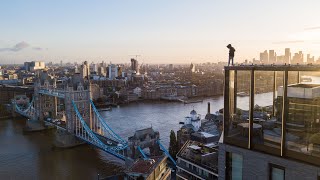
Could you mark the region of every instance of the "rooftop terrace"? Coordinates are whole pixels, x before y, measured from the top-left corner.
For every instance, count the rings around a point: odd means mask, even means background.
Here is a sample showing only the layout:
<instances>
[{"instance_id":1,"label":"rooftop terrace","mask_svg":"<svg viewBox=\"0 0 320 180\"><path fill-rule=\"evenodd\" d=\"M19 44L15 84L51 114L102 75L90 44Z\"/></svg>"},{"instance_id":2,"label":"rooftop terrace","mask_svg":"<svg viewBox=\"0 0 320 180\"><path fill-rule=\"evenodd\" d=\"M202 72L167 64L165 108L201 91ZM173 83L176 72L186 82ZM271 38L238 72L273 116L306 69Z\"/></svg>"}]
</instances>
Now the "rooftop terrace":
<instances>
[{"instance_id":1,"label":"rooftop terrace","mask_svg":"<svg viewBox=\"0 0 320 180\"><path fill-rule=\"evenodd\" d=\"M290 64L286 65L287 64L281 65L276 65L272 64L264 65L258 65L254 64L250 65L245 65L241 64L239 65L229 66L225 66L225 70L248 70L267 71L282 71L286 70L291 71L320 71L320 65L314 65L310 64L306 65L300 65L298 64L294 65Z\"/></svg>"}]
</instances>

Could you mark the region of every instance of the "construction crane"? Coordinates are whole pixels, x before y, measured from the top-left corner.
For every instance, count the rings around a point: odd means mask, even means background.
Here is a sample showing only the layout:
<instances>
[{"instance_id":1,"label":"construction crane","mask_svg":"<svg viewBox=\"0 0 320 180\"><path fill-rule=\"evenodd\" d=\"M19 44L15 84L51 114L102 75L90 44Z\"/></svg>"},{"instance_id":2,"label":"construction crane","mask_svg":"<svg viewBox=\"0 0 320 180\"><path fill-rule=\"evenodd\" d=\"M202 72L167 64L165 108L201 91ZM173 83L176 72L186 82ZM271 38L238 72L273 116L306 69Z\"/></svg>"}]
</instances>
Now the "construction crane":
<instances>
[{"instance_id":1,"label":"construction crane","mask_svg":"<svg viewBox=\"0 0 320 180\"><path fill-rule=\"evenodd\" d=\"M128 55L131 56L135 56L136 61L138 59L136 58L142 55Z\"/></svg>"}]
</instances>

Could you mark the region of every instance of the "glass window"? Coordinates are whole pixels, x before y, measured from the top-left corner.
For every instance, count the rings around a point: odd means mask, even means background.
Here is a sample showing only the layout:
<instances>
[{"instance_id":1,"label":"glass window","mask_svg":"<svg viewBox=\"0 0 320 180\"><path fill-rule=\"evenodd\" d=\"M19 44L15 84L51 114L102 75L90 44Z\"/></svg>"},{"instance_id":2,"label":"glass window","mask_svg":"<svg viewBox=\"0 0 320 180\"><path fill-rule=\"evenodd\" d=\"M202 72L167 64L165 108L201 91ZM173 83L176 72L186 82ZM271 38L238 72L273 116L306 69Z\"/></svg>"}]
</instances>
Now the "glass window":
<instances>
[{"instance_id":1,"label":"glass window","mask_svg":"<svg viewBox=\"0 0 320 180\"><path fill-rule=\"evenodd\" d=\"M225 140L227 143L234 144L241 147L246 148L248 147L249 134L248 133L249 128L247 119L249 114L249 88L248 84L250 84L250 71L235 71L231 70L226 73L225 81L230 83L226 83L226 90L224 98L228 100L224 107L223 112L225 117L224 122L225 120L224 126Z\"/></svg>"},{"instance_id":2,"label":"glass window","mask_svg":"<svg viewBox=\"0 0 320 180\"><path fill-rule=\"evenodd\" d=\"M270 165L270 180L284 180L285 178L285 168L277 165L271 164Z\"/></svg>"},{"instance_id":3,"label":"glass window","mask_svg":"<svg viewBox=\"0 0 320 180\"><path fill-rule=\"evenodd\" d=\"M282 105L281 101L278 101L278 94L281 94L283 88L279 88L283 85L283 72L265 71L255 71L255 82L253 116L253 122L252 137L253 149L262 151L278 155L280 155L281 139L281 113L277 113L277 110L281 109ZM279 104L278 109L276 105L277 102Z\"/></svg>"},{"instance_id":4,"label":"glass window","mask_svg":"<svg viewBox=\"0 0 320 180\"><path fill-rule=\"evenodd\" d=\"M242 180L243 159L242 155L234 153L228 152L227 151L226 164L226 179L231 180Z\"/></svg>"}]
</instances>

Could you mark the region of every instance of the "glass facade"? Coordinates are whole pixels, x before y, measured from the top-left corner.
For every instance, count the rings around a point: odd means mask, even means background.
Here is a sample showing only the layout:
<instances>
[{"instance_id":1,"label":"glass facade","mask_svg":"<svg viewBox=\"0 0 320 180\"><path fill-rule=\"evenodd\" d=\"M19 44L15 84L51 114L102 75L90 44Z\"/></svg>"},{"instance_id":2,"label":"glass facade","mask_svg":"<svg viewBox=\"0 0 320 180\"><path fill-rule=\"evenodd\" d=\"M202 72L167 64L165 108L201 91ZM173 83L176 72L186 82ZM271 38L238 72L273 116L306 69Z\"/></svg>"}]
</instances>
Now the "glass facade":
<instances>
[{"instance_id":1,"label":"glass facade","mask_svg":"<svg viewBox=\"0 0 320 180\"><path fill-rule=\"evenodd\" d=\"M242 175L243 163L243 159L242 155L234 153L228 152L226 154L226 179L229 180L242 180Z\"/></svg>"},{"instance_id":2,"label":"glass facade","mask_svg":"<svg viewBox=\"0 0 320 180\"><path fill-rule=\"evenodd\" d=\"M231 144L240 147L260 151L277 156L288 157L314 164L320 166L320 66L284 66L239 66L225 67L224 112L224 143Z\"/></svg>"},{"instance_id":3,"label":"glass facade","mask_svg":"<svg viewBox=\"0 0 320 180\"><path fill-rule=\"evenodd\" d=\"M285 180L285 168L277 165L271 164L270 165L270 176L269 174L270 178L268 179L273 180Z\"/></svg>"},{"instance_id":4,"label":"glass facade","mask_svg":"<svg viewBox=\"0 0 320 180\"><path fill-rule=\"evenodd\" d=\"M234 141L240 146L246 148L248 147L249 137L247 120L249 117L249 103L248 105L249 99L249 91L250 89L248 85L250 78L250 72L240 71L231 71L225 75L229 80L227 86L229 87L225 93L229 94L229 98L227 101L229 107L224 109L228 115L228 121L225 121L225 136L229 141L234 142Z\"/></svg>"}]
</instances>

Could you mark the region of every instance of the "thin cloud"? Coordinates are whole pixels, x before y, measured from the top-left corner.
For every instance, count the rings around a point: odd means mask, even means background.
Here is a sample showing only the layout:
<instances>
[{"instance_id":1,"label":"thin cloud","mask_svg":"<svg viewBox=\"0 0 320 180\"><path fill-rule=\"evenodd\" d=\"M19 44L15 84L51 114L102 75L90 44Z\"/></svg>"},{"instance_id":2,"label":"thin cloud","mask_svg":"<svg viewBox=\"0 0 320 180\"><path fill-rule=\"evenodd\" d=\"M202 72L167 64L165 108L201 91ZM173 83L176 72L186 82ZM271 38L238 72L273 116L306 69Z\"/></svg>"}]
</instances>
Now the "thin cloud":
<instances>
[{"instance_id":1,"label":"thin cloud","mask_svg":"<svg viewBox=\"0 0 320 180\"><path fill-rule=\"evenodd\" d=\"M320 26L315 26L317 27L313 27L305 28L304 30L308 31L309 30L320 30Z\"/></svg>"},{"instance_id":2,"label":"thin cloud","mask_svg":"<svg viewBox=\"0 0 320 180\"><path fill-rule=\"evenodd\" d=\"M40 47L33 47L32 49L34 50L41 51L44 49Z\"/></svg>"},{"instance_id":3,"label":"thin cloud","mask_svg":"<svg viewBox=\"0 0 320 180\"><path fill-rule=\"evenodd\" d=\"M8 51L17 52L22 50L30 46L29 44L23 41L19 43L18 43L12 47L4 48L0 48L0 52Z\"/></svg>"},{"instance_id":4,"label":"thin cloud","mask_svg":"<svg viewBox=\"0 0 320 180\"><path fill-rule=\"evenodd\" d=\"M273 42L273 44L289 44L298 43L302 43L305 41L301 40L295 40L293 41L281 41Z\"/></svg>"},{"instance_id":5,"label":"thin cloud","mask_svg":"<svg viewBox=\"0 0 320 180\"><path fill-rule=\"evenodd\" d=\"M0 52L10 51L10 48L0 48Z\"/></svg>"},{"instance_id":6,"label":"thin cloud","mask_svg":"<svg viewBox=\"0 0 320 180\"><path fill-rule=\"evenodd\" d=\"M23 41L19 43L18 43L12 47L0 48L0 52L7 52L5 51L10 52L10 51L13 52L17 52L30 47L32 46L28 43L24 41ZM48 50L48 48L44 48L35 46L36 47L32 47L32 51L33 50L37 51Z\"/></svg>"}]
</instances>

